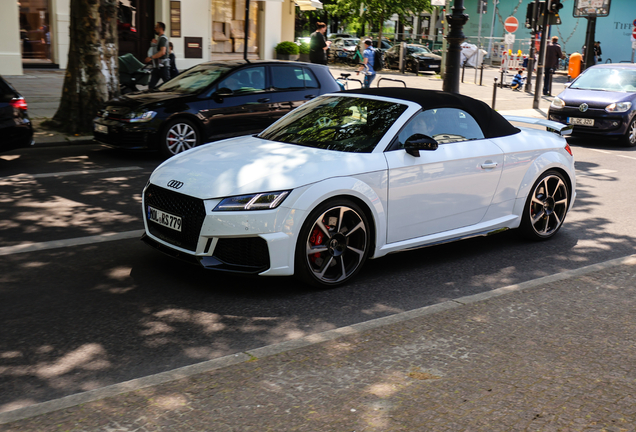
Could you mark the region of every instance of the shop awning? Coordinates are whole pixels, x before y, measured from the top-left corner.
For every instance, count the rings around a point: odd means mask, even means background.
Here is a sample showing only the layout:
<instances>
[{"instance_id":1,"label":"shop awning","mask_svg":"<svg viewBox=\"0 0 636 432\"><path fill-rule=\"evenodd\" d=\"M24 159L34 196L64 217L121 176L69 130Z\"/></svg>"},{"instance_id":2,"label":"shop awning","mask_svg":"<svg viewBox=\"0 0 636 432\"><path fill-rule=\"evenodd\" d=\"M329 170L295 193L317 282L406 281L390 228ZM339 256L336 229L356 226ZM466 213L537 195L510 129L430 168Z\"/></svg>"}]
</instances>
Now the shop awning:
<instances>
[{"instance_id":1,"label":"shop awning","mask_svg":"<svg viewBox=\"0 0 636 432\"><path fill-rule=\"evenodd\" d=\"M308 10L323 9L323 5L321 1L317 0L294 0L296 5L302 10Z\"/></svg>"}]
</instances>

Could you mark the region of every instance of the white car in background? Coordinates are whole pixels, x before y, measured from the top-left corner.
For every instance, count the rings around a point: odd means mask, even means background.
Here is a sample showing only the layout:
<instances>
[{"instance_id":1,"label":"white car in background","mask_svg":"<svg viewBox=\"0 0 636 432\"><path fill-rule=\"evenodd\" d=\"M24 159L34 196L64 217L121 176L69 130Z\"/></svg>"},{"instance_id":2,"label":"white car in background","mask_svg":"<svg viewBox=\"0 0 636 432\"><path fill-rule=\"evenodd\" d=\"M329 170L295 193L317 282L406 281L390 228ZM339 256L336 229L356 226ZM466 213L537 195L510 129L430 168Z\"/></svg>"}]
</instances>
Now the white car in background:
<instances>
[{"instance_id":1,"label":"white car in background","mask_svg":"<svg viewBox=\"0 0 636 432\"><path fill-rule=\"evenodd\" d=\"M216 270L267 276L296 275L309 284L327 288L349 282L360 270L367 259L377 259L389 253L448 242L515 228L530 239L547 240L558 232L575 199L576 187L573 153L560 133L568 127L552 121L518 118L513 120L545 125L549 131L527 128L519 129L482 102L460 95L418 89L378 88L323 95L299 107L256 136L239 137L203 145L167 160L155 170L143 192L144 240L165 253Z\"/></svg>"}]
</instances>

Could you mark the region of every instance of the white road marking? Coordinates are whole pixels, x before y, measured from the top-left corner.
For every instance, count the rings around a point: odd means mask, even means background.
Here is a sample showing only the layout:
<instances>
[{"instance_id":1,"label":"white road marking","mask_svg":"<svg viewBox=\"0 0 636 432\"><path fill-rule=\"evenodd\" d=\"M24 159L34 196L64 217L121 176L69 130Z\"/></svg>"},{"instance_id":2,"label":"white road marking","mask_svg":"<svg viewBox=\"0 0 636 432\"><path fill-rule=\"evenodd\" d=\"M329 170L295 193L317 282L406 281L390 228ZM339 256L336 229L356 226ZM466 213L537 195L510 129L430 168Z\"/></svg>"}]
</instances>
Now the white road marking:
<instances>
[{"instance_id":1,"label":"white road marking","mask_svg":"<svg viewBox=\"0 0 636 432\"><path fill-rule=\"evenodd\" d=\"M142 170L142 167L134 166L129 167L109 168L101 169L83 170L51 173L31 174L21 174L5 177L0 177L0 185L9 185L14 184L17 182L21 182L43 178L52 178L77 175L96 174L127 171Z\"/></svg>"},{"instance_id":2,"label":"white road marking","mask_svg":"<svg viewBox=\"0 0 636 432\"><path fill-rule=\"evenodd\" d=\"M60 248L82 245L93 244L111 241L138 238L143 234L144 230L137 230L118 233L107 233L98 235L62 240L58 240L36 243L24 243L12 246L0 247L0 256L4 256L16 254Z\"/></svg>"}]
</instances>

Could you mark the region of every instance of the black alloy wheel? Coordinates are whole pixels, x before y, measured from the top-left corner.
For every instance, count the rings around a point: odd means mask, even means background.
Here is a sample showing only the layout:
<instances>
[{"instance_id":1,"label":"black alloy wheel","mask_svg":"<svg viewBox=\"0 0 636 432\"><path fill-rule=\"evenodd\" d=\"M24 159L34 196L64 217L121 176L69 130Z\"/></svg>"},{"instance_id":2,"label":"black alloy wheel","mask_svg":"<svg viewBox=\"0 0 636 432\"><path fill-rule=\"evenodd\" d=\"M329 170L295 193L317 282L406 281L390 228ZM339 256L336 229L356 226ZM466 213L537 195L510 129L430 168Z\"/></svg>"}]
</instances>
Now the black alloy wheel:
<instances>
[{"instance_id":1,"label":"black alloy wheel","mask_svg":"<svg viewBox=\"0 0 636 432\"><path fill-rule=\"evenodd\" d=\"M554 236L560 229L565 219L569 206L569 190L564 176L559 172L555 170L548 170L540 176L533 186L526 202L523 213L520 228L521 234L525 237L532 240L546 240Z\"/></svg>"},{"instance_id":2,"label":"black alloy wheel","mask_svg":"<svg viewBox=\"0 0 636 432\"><path fill-rule=\"evenodd\" d=\"M321 288L329 288L344 284L349 281L360 271L370 252L371 244L370 226L365 213L352 201L345 199L337 199L323 203L313 210L306 220L302 228L296 245L295 268L295 275L307 284Z\"/></svg>"}]
</instances>

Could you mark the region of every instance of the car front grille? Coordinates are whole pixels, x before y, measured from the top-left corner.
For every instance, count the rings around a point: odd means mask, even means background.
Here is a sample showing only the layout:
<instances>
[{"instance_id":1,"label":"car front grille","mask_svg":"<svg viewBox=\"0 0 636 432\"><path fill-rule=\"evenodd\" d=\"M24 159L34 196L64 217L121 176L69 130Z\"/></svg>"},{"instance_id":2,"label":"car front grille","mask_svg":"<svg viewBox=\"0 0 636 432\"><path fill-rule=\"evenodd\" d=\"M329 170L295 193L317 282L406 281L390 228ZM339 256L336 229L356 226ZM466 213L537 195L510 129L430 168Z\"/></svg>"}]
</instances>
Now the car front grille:
<instances>
[{"instance_id":1,"label":"car front grille","mask_svg":"<svg viewBox=\"0 0 636 432\"><path fill-rule=\"evenodd\" d=\"M151 184L145 191L144 202L146 206L150 206L182 218L182 228L181 232L168 228L148 220L148 229L151 234L171 244L193 252L195 253L202 225L205 218L205 208L202 200L194 198L156 186ZM145 207L144 212L146 219L148 209Z\"/></svg>"},{"instance_id":2,"label":"car front grille","mask_svg":"<svg viewBox=\"0 0 636 432\"><path fill-rule=\"evenodd\" d=\"M214 250L213 256L224 263L233 266L249 267L263 270L269 268L269 253L267 243L265 240L259 237L249 237L245 238L220 238L218 241Z\"/></svg>"}]
</instances>

